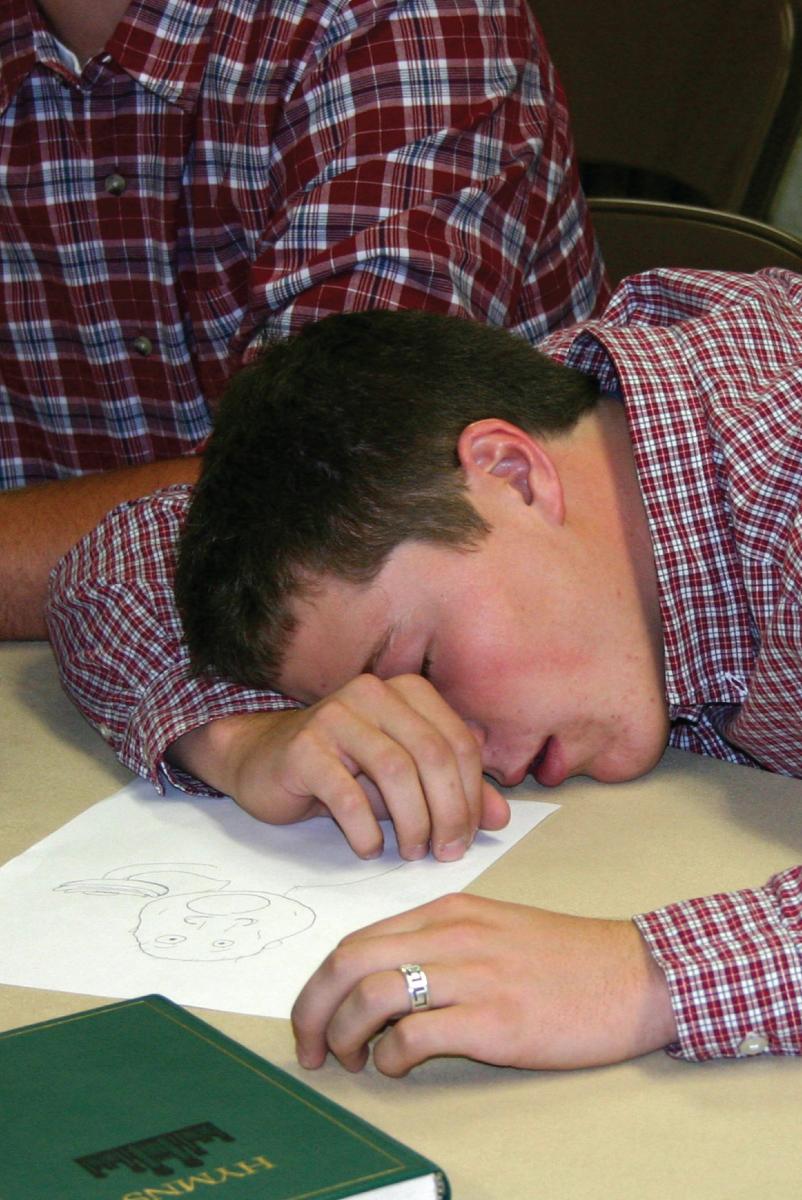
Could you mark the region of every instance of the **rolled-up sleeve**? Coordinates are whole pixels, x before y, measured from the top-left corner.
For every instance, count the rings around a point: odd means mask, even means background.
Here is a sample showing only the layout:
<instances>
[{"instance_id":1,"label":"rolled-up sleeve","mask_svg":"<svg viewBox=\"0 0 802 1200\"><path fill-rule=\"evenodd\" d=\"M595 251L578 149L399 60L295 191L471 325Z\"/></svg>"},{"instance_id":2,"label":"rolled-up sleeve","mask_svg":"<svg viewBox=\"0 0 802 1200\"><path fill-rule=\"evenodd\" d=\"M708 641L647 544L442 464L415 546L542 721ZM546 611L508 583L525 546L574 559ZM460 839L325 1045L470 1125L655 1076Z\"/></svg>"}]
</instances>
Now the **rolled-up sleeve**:
<instances>
[{"instance_id":1,"label":"rolled-up sleeve","mask_svg":"<svg viewBox=\"0 0 802 1200\"><path fill-rule=\"evenodd\" d=\"M176 542L193 492L189 486L178 485L118 507L59 562L51 577L47 616L50 636L64 688L87 720L100 732L124 765L162 790L164 778L186 791L213 795L213 789L165 762L165 753L177 738L194 728L233 714L295 707L295 702L272 692L247 689L220 680L192 676L173 592Z\"/></svg>"}]
</instances>

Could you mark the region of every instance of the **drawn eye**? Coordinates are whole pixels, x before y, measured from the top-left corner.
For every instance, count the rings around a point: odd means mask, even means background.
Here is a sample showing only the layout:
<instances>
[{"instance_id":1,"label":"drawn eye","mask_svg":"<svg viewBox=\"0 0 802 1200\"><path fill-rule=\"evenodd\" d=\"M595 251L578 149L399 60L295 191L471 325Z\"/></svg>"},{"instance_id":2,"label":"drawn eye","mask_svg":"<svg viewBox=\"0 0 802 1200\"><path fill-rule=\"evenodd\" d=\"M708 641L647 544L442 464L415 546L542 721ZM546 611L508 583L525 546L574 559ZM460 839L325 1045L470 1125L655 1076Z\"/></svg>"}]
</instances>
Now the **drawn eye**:
<instances>
[{"instance_id":1,"label":"drawn eye","mask_svg":"<svg viewBox=\"0 0 802 1200\"><path fill-rule=\"evenodd\" d=\"M186 941L185 937L181 935L160 935L155 940L156 945L168 946L182 943Z\"/></svg>"},{"instance_id":2,"label":"drawn eye","mask_svg":"<svg viewBox=\"0 0 802 1200\"><path fill-rule=\"evenodd\" d=\"M220 939L213 942L211 946L215 949L225 949L229 948L234 944L233 940Z\"/></svg>"}]
</instances>

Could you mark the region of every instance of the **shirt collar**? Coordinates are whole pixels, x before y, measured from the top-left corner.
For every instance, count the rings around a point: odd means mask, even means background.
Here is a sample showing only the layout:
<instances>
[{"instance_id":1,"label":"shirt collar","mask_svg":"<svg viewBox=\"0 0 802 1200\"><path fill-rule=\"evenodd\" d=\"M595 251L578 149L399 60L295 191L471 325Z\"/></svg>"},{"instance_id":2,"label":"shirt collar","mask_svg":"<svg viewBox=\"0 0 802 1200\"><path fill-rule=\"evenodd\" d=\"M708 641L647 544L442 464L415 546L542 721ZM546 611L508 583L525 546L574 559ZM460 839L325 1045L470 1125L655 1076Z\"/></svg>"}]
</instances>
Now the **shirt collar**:
<instances>
[{"instance_id":1,"label":"shirt collar","mask_svg":"<svg viewBox=\"0 0 802 1200\"><path fill-rule=\"evenodd\" d=\"M208 55L212 18L220 0L133 0L104 50L132 78L165 101L176 105L189 112L195 108ZM53 36L34 0L0 0L0 112L4 111L25 79L38 62L58 71L67 71L60 59Z\"/></svg>"},{"instance_id":2,"label":"shirt collar","mask_svg":"<svg viewBox=\"0 0 802 1200\"><path fill-rule=\"evenodd\" d=\"M596 377L603 392L619 395L626 408L637 470L653 541L665 645L666 696L674 717L691 716L699 704L740 704L755 652L749 608L737 552L717 474L718 457L692 363L684 351L682 335L671 327L645 326L630 328L590 323L568 345L564 362Z\"/></svg>"}]
</instances>

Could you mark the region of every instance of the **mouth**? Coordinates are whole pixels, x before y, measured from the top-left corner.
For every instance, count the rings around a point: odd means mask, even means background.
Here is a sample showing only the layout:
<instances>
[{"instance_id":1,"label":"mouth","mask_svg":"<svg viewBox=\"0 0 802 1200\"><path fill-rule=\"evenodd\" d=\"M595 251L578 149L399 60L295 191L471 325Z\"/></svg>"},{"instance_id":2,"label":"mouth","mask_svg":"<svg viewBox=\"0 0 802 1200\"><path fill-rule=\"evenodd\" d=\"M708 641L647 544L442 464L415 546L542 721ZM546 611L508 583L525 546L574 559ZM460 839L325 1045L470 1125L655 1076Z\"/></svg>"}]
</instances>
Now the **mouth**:
<instances>
[{"instance_id":1,"label":"mouth","mask_svg":"<svg viewBox=\"0 0 802 1200\"><path fill-rule=\"evenodd\" d=\"M554 736L549 736L544 742L531 764L530 773L541 786L554 787L564 782L569 773L559 742Z\"/></svg>"},{"instance_id":2,"label":"mouth","mask_svg":"<svg viewBox=\"0 0 802 1200\"><path fill-rule=\"evenodd\" d=\"M547 756L552 738L548 736L542 744L539 750L530 763L529 772L539 783L538 772L544 763Z\"/></svg>"}]
</instances>

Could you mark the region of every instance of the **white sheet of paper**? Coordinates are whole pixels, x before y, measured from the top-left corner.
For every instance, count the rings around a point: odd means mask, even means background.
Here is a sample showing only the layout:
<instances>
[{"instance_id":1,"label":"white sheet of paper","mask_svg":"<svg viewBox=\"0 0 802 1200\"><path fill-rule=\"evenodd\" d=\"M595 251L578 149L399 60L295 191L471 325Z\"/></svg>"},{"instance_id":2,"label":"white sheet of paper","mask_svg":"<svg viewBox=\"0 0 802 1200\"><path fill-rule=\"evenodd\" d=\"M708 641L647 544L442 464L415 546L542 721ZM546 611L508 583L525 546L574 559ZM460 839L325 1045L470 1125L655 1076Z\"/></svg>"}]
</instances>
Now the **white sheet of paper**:
<instances>
[{"instance_id":1,"label":"white sheet of paper","mask_svg":"<svg viewBox=\"0 0 802 1200\"><path fill-rule=\"evenodd\" d=\"M461 890L558 806L531 800L511 800L512 819L500 833L479 833L468 854L457 863L405 862L398 855L391 825L384 822L386 849L380 860L359 861L331 820L321 819L287 827L266 826L243 812L231 800L189 797L173 788L162 798L141 780L99 803L0 869L0 982L118 998L158 992L183 1005L288 1018L294 998L312 971L346 933L452 891Z\"/></svg>"}]
</instances>

